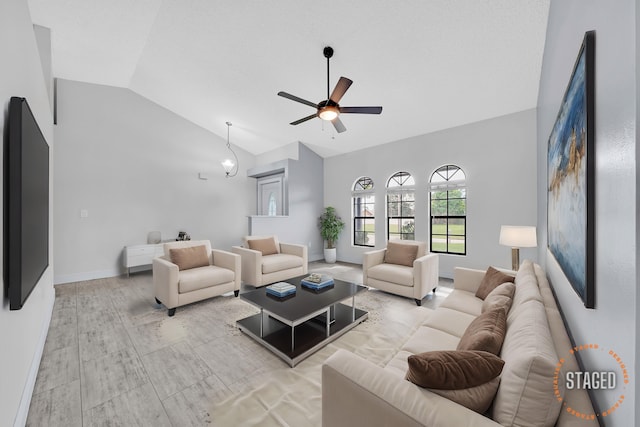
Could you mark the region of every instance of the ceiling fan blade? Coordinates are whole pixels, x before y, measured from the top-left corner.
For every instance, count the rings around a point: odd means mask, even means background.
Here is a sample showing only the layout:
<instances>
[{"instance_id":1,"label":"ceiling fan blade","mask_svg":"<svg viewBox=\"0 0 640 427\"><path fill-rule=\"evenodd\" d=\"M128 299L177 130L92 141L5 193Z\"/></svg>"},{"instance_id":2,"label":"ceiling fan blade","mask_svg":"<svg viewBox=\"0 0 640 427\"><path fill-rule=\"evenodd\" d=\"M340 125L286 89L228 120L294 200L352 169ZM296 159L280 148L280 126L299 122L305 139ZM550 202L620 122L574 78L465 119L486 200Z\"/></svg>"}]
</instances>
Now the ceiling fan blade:
<instances>
[{"instance_id":1,"label":"ceiling fan blade","mask_svg":"<svg viewBox=\"0 0 640 427\"><path fill-rule=\"evenodd\" d=\"M292 125L297 125L317 117L316 113L308 116L295 121L290 123Z\"/></svg>"},{"instance_id":2,"label":"ceiling fan blade","mask_svg":"<svg viewBox=\"0 0 640 427\"><path fill-rule=\"evenodd\" d=\"M279 91L277 95L281 96L288 99L304 104L310 106L314 108L317 108L317 104L287 93L282 91Z\"/></svg>"},{"instance_id":3,"label":"ceiling fan blade","mask_svg":"<svg viewBox=\"0 0 640 427\"><path fill-rule=\"evenodd\" d=\"M333 124L335 128L338 133L342 133L342 132L346 131L346 128L342 122L339 117L337 117L331 121Z\"/></svg>"},{"instance_id":4,"label":"ceiling fan blade","mask_svg":"<svg viewBox=\"0 0 640 427\"><path fill-rule=\"evenodd\" d=\"M332 101L338 105L339 102L353 82L353 81L345 77L340 77L340 78L333 91L329 98Z\"/></svg>"},{"instance_id":5,"label":"ceiling fan blade","mask_svg":"<svg viewBox=\"0 0 640 427\"><path fill-rule=\"evenodd\" d=\"M381 114L382 110L382 106L377 106L375 107L339 107L340 112L343 113L348 113L369 114Z\"/></svg>"}]
</instances>

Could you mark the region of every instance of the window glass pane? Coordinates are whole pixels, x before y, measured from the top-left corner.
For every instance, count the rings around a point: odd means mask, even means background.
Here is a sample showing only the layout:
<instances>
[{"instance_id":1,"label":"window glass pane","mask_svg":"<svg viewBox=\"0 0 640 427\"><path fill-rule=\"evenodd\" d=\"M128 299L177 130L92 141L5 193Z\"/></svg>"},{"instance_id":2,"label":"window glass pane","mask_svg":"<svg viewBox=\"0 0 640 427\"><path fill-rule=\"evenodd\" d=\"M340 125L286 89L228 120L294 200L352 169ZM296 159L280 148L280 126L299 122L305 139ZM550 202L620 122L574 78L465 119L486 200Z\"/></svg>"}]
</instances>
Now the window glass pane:
<instances>
[{"instance_id":1,"label":"window glass pane","mask_svg":"<svg viewBox=\"0 0 640 427\"><path fill-rule=\"evenodd\" d=\"M412 217L414 216L414 212L415 202L411 201L409 202L405 202L401 203L400 208L400 216L407 217Z\"/></svg>"},{"instance_id":2,"label":"window glass pane","mask_svg":"<svg viewBox=\"0 0 640 427\"><path fill-rule=\"evenodd\" d=\"M373 183L373 181L368 177L363 177L358 180L354 186L354 190L359 191L366 190L370 190L374 188Z\"/></svg>"},{"instance_id":3,"label":"window glass pane","mask_svg":"<svg viewBox=\"0 0 640 427\"><path fill-rule=\"evenodd\" d=\"M448 239L448 250L450 253L465 254L466 252L466 240L464 236L450 236Z\"/></svg>"},{"instance_id":4,"label":"window glass pane","mask_svg":"<svg viewBox=\"0 0 640 427\"><path fill-rule=\"evenodd\" d=\"M448 202L448 215L456 216L461 215L466 215L466 199L450 199Z\"/></svg>"},{"instance_id":5,"label":"window glass pane","mask_svg":"<svg viewBox=\"0 0 640 427\"><path fill-rule=\"evenodd\" d=\"M446 200L432 200L431 203L431 215L433 216L437 216L446 215L447 213L447 204Z\"/></svg>"},{"instance_id":6,"label":"window glass pane","mask_svg":"<svg viewBox=\"0 0 640 427\"><path fill-rule=\"evenodd\" d=\"M461 218L449 218L448 223L448 235L465 236L465 219Z\"/></svg>"},{"instance_id":7,"label":"window glass pane","mask_svg":"<svg viewBox=\"0 0 640 427\"><path fill-rule=\"evenodd\" d=\"M431 198L432 200L443 199L447 200L447 191L434 191L432 192L431 193Z\"/></svg>"},{"instance_id":8,"label":"window glass pane","mask_svg":"<svg viewBox=\"0 0 640 427\"><path fill-rule=\"evenodd\" d=\"M431 244L431 251L434 252L446 252L447 250L447 244L446 235L438 235L434 234L432 235Z\"/></svg>"}]
</instances>

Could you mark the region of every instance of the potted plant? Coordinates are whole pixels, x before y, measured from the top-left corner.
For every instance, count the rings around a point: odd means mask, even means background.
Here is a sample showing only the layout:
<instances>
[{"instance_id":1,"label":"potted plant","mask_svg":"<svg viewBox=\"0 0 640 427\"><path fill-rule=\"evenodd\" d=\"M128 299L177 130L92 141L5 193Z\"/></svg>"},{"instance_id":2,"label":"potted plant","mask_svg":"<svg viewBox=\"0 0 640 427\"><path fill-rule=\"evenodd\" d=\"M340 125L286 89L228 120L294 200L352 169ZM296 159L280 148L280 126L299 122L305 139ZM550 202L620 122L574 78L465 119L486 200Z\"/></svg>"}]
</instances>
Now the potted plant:
<instances>
[{"instance_id":1,"label":"potted plant","mask_svg":"<svg viewBox=\"0 0 640 427\"><path fill-rule=\"evenodd\" d=\"M327 241L327 246L324 250L324 258L327 263L335 263L336 259L336 252L335 243L340 233L344 229L345 224L337 214L335 208L330 206L325 208L324 213L319 218L319 226L322 238Z\"/></svg>"}]
</instances>

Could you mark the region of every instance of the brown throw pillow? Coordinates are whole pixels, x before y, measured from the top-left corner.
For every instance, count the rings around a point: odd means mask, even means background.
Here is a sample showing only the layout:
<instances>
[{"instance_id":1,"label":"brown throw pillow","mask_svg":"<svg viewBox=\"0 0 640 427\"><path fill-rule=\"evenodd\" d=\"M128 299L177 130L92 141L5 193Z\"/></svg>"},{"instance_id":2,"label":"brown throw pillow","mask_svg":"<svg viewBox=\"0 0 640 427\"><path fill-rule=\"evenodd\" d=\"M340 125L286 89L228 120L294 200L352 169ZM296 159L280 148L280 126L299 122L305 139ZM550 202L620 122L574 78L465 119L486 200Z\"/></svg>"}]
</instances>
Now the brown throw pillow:
<instances>
[{"instance_id":1,"label":"brown throw pillow","mask_svg":"<svg viewBox=\"0 0 640 427\"><path fill-rule=\"evenodd\" d=\"M485 351L493 354L498 355L502 346L506 330L506 312L502 309L494 309L483 313L471 322L465 331L458 344L457 350L472 350Z\"/></svg>"},{"instance_id":2,"label":"brown throw pillow","mask_svg":"<svg viewBox=\"0 0 640 427\"><path fill-rule=\"evenodd\" d=\"M499 308L504 310L508 315L508 313L513 301L513 296L515 292L515 283L508 282L500 285L493 290L484 300L482 304L481 312L484 313L484 312Z\"/></svg>"},{"instance_id":3,"label":"brown throw pillow","mask_svg":"<svg viewBox=\"0 0 640 427\"><path fill-rule=\"evenodd\" d=\"M396 243L389 241L385 252L384 261L385 263L402 265L412 267L417 255L418 249L418 245Z\"/></svg>"},{"instance_id":4,"label":"brown throw pillow","mask_svg":"<svg viewBox=\"0 0 640 427\"><path fill-rule=\"evenodd\" d=\"M205 245L201 245L199 246L195 246L183 248L170 249L170 254L171 262L178 265L179 270L185 270L198 267L209 266L209 258Z\"/></svg>"},{"instance_id":5,"label":"brown throw pillow","mask_svg":"<svg viewBox=\"0 0 640 427\"><path fill-rule=\"evenodd\" d=\"M483 300L487 297L487 295L497 287L503 283L508 282L514 282L514 277L506 274L492 267L489 267L486 272L480 284L475 296Z\"/></svg>"},{"instance_id":6,"label":"brown throw pillow","mask_svg":"<svg viewBox=\"0 0 640 427\"><path fill-rule=\"evenodd\" d=\"M436 389L455 390L475 387L488 382L500 375L505 361L493 354L482 351L432 351L409 356L408 361L409 366L406 379L422 387Z\"/></svg>"},{"instance_id":7,"label":"brown throw pillow","mask_svg":"<svg viewBox=\"0 0 640 427\"><path fill-rule=\"evenodd\" d=\"M276 241L272 238L258 239L252 239L248 240L248 244L250 249L262 252L262 255L268 255L277 254L278 252L275 242Z\"/></svg>"}]
</instances>

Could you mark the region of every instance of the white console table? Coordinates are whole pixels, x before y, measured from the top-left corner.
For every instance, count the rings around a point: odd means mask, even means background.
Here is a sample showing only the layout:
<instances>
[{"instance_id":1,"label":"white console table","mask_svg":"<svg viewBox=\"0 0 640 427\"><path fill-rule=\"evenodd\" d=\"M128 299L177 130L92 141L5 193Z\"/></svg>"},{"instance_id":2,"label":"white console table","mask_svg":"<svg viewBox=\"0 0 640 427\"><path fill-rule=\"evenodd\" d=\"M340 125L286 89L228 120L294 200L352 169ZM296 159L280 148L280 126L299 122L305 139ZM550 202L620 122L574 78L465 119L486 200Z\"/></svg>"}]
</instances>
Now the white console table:
<instances>
[{"instance_id":1,"label":"white console table","mask_svg":"<svg viewBox=\"0 0 640 427\"><path fill-rule=\"evenodd\" d=\"M124 253L123 260L124 266L127 270L127 275L129 275L131 267L134 267L147 265L151 265L154 258L164 255L163 247L163 243L157 244L146 244L127 246L124 247Z\"/></svg>"}]
</instances>

